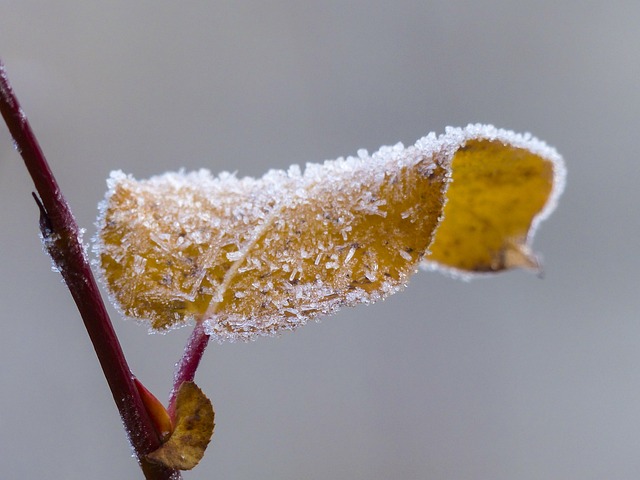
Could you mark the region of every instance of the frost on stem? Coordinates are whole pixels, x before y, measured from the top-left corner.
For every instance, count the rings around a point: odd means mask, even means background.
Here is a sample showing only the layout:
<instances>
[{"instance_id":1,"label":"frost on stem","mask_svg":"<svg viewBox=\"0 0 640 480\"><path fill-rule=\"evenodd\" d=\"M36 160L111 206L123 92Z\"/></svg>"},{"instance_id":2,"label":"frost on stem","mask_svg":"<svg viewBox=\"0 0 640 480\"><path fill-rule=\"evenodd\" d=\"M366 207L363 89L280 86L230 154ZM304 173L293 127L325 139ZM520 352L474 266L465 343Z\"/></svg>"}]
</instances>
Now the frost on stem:
<instances>
[{"instance_id":1,"label":"frost on stem","mask_svg":"<svg viewBox=\"0 0 640 480\"><path fill-rule=\"evenodd\" d=\"M558 153L538 140L488 126L471 125L464 129L448 129L444 136L428 135L410 147L383 147L371 156L361 149L356 156L307 165L303 173L296 165L285 171L272 170L260 179L238 178L226 172L214 177L209 171L167 173L141 182L119 171L111 174L106 200L101 204L96 250L104 280L114 300L127 316L148 321L153 329L162 331L193 321L204 321L207 332L218 340L248 339L294 328L319 315L329 314L342 306L374 302L402 288L419 266L438 266L454 272L488 272L535 264L529 251L534 229L553 209L564 184L564 168Z\"/></svg>"}]
</instances>

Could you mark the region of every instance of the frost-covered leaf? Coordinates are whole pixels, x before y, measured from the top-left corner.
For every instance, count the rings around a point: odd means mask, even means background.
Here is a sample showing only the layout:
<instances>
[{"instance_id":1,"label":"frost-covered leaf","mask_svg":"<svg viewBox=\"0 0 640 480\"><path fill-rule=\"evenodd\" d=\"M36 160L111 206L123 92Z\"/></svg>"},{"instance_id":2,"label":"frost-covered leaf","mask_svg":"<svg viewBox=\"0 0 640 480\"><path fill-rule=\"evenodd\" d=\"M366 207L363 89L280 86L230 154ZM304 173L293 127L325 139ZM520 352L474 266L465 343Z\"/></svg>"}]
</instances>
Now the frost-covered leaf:
<instances>
[{"instance_id":1,"label":"frost-covered leaf","mask_svg":"<svg viewBox=\"0 0 640 480\"><path fill-rule=\"evenodd\" d=\"M208 171L170 173L140 181L117 171L110 176L107 198L102 207L96 248L104 280L118 305L127 316L149 321L153 329L164 330L192 321L204 321L208 333L219 340L245 339L293 328L321 314L328 314L342 306L373 302L401 289L420 264L459 272L496 271L533 262L528 252L534 226L552 210L563 185L563 165L556 151L534 139L486 126L470 126L465 129L449 129L440 137L431 134L410 147L384 147L370 157L364 150L356 157L308 165L303 173L295 166L286 171L270 171L261 179L241 178L225 173L214 178Z\"/></svg>"},{"instance_id":2,"label":"frost-covered leaf","mask_svg":"<svg viewBox=\"0 0 640 480\"><path fill-rule=\"evenodd\" d=\"M175 426L171 435L158 449L147 455L148 459L172 469L183 470L189 470L195 467L202 458L211 438L214 428L214 412L211 402L194 382L184 382L179 389L176 399L176 410L174 422Z\"/></svg>"},{"instance_id":3,"label":"frost-covered leaf","mask_svg":"<svg viewBox=\"0 0 640 480\"><path fill-rule=\"evenodd\" d=\"M330 312L343 305L374 301L398 289L407 281L426 251L442 210L448 170L423 151L398 147L386 149L372 158L354 158L307 166L304 176L298 169L270 172L259 180L223 175L214 179L206 170L190 174L172 173L139 182L120 173L111 177L111 191L101 231L101 263L107 283L126 315L150 319L154 328L164 329L191 318L207 320L209 333L220 339L246 338L297 326L312 317Z\"/></svg>"}]
</instances>

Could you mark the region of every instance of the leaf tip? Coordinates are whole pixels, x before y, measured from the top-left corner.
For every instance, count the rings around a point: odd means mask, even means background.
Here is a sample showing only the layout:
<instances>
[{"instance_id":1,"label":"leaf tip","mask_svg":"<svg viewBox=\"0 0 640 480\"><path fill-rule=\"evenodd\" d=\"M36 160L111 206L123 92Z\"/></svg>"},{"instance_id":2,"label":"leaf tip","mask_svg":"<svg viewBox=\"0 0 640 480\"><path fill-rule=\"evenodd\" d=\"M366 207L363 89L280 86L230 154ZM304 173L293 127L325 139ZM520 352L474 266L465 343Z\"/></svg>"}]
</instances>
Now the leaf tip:
<instances>
[{"instance_id":1,"label":"leaf tip","mask_svg":"<svg viewBox=\"0 0 640 480\"><path fill-rule=\"evenodd\" d=\"M542 272L542 266L539 258L526 244L509 241L506 245L503 254L503 260L504 268L507 269L518 268L532 271L539 274Z\"/></svg>"}]
</instances>

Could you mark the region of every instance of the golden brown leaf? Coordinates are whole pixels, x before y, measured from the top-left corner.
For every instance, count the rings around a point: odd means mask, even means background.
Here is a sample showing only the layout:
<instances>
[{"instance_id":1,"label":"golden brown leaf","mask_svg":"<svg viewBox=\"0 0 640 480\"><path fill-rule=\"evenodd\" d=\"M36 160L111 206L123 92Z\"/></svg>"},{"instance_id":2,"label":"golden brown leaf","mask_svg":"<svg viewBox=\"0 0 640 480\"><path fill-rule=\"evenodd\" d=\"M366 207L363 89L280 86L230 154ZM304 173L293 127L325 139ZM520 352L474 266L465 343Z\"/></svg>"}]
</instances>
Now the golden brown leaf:
<instances>
[{"instance_id":1,"label":"golden brown leaf","mask_svg":"<svg viewBox=\"0 0 640 480\"><path fill-rule=\"evenodd\" d=\"M189 470L195 467L202 458L211 438L214 428L214 412L210 401L196 384L192 382L184 382L179 389L176 399L175 427L170 437L155 451L147 455L148 460L159 463L171 469L184 470Z\"/></svg>"},{"instance_id":2,"label":"golden brown leaf","mask_svg":"<svg viewBox=\"0 0 640 480\"><path fill-rule=\"evenodd\" d=\"M167 174L143 182L117 174L111 178L112 188L102 224L100 257L106 283L127 316L150 319L154 329L166 329L192 318L209 320L209 333L220 339L246 338L294 327L319 314L331 312L340 306L374 301L400 288L414 271L429 245L442 210L448 170L417 149L410 154L398 148L376 158L340 160L320 166L308 166L303 176L298 171L272 172L258 180L225 176L213 178L206 171L189 174Z\"/></svg>"},{"instance_id":3,"label":"golden brown leaf","mask_svg":"<svg viewBox=\"0 0 640 480\"><path fill-rule=\"evenodd\" d=\"M238 178L226 173L214 178L208 171L169 173L140 182L119 172L112 174L107 200L102 208L97 247L104 280L120 308L130 317L149 320L153 329L164 330L193 321L204 321L208 333L220 340L246 339L294 328L319 315L331 313L341 306L373 302L401 289L420 264L459 272L496 271L510 267L536 264L528 249L536 224L552 211L563 184L563 165L555 150L534 139L486 126L470 126L465 129L450 129L442 136L429 135L410 147L384 147L372 156L361 150L358 157L307 165L304 174L295 166L287 171L271 171L260 179Z\"/></svg>"}]
</instances>

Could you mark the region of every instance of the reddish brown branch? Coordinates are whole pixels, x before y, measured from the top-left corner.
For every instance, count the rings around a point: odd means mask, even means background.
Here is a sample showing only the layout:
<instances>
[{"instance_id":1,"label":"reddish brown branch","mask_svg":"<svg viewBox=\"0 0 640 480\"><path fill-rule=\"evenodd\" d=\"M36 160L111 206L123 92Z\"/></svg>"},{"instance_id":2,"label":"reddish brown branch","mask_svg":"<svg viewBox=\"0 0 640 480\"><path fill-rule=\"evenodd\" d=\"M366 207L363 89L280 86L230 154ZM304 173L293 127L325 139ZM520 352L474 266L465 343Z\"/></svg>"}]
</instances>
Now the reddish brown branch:
<instances>
[{"instance_id":1,"label":"reddish brown branch","mask_svg":"<svg viewBox=\"0 0 640 480\"><path fill-rule=\"evenodd\" d=\"M26 117L11 87L3 64L0 59L0 110L34 183L40 199L41 219L40 223L45 244L54 262L59 269L71 293L80 313L127 431L129 438L146 478L155 480L180 478L179 472L152 464L145 460L145 455L159 447L160 441L141 399L101 297L83 248L78 227L70 209L64 198Z\"/></svg>"},{"instance_id":2,"label":"reddish brown branch","mask_svg":"<svg viewBox=\"0 0 640 480\"><path fill-rule=\"evenodd\" d=\"M196 371L209 341L209 336L205 332L202 323L198 323L189 337L182 356L175 368L173 386L169 399L168 410L171 417L175 418L175 406L176 396L179 389L183 382L188 381L193 381L195 376Z\"/></svg>"}]
</instances>

